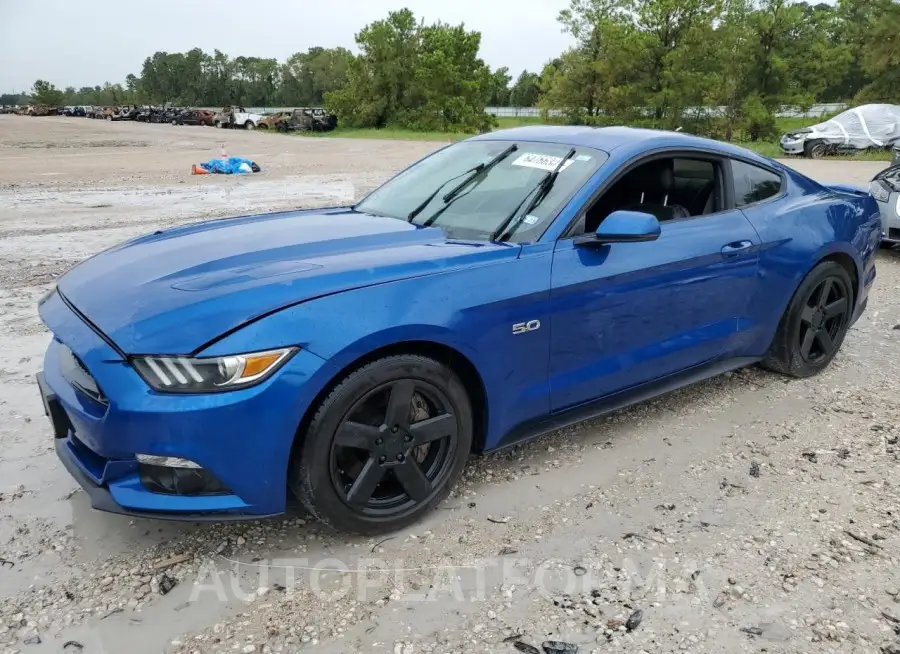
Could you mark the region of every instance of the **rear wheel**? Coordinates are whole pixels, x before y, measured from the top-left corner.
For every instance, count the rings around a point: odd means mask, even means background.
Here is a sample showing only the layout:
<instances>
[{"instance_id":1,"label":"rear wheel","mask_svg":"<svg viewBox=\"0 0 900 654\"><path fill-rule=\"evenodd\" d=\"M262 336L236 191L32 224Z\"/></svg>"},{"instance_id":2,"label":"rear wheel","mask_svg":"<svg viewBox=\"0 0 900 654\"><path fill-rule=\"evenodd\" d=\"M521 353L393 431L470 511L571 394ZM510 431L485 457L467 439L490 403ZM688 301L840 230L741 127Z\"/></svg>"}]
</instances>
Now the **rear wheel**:
<instances>
[{"instance_id":1,"label":"rear wheel","mask_svg":"<svg viewBox=\"0 0 900 654\"><path fill-rule=\"evenodd\" d=\"M837 353L849 328L854 302L851 279L844 267L832 260L820 263L811 271L800 285L783 317L769 352L762 364L765 368L796 377L808 377L816 374L826 367Z\"/></svg>"},{"instance_id":2,"label":"rear wheel","mask_svg":"<svg viewBox=\"0 0 900 654\"><path fill-rule=\"evenodd\" d=\"M431 359L415 355L399 355L377 360L349 374L322 402L294 453L289 478L291 490L317 518L339 530L362 534L373 534L394 531L414 522L445 498L462 472L472 444L472 419L469 398L460 380L450 369Z\"/></svg>"}]
</instances>

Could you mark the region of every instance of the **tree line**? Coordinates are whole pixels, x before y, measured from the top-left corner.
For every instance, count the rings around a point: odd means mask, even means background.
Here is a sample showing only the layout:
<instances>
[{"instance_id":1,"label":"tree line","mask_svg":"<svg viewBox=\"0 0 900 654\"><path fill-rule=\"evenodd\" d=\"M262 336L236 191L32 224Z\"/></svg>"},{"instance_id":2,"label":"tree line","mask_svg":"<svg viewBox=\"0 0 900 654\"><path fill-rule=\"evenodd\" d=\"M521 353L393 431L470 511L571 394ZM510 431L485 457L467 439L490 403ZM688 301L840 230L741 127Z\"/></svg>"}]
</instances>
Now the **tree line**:
<instances>
[{"instance_id":1,"label":"tree line","mask_svg":"<svg viewBox=\"0 0 900 654\"><path fill-rule=\"evenodd\" d=\"M481 35L460 25L426 24L407 9L391 12L386 18L367 25L356 35L357 55L345 48L312 47L279 63L276 59L228 55L216 50L211 55L197 48L184 53L157 52L145 60L139 75L130 74L122 84L60 89L43 80L36 81L31 100L48 104L171 104L195 106L326 106L337 114L341 125L352 127L395 127L420 130L475 131L490 128L493 120L485 114L485 106L539 106L549 120L586 124L630 123L665 128L681 128L725 138L766 138L775 132L774 112L783 104L806 106L819 102L900 101L900 4L895 0L839 0L834 4L781 0L573 0L559 15L559 27L573 38L573 46L548 62L541 71L523 71L514 78L506 66L493 70L479 57ZM2 95L0 104L21 103L22 97ZM722 107L713 113L702 107Z\"/></svg>"}]
</instances>

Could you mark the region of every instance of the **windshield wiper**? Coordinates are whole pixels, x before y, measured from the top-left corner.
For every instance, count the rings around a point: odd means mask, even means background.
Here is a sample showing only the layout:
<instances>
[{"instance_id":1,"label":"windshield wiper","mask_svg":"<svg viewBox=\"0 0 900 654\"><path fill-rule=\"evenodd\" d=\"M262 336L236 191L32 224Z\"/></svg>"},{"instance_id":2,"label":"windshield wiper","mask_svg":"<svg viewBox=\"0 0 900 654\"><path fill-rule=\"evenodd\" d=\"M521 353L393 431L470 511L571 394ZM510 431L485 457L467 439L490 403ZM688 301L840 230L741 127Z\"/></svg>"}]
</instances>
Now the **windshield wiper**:
<instances>
[{"instance_id":1,"label":"windshield wiper","mask_svg":"<svg viewBox=\"0 0 900 654\"><path fill-rule=\"evenodd\" d=\"M483 176L510 154L518 149L518 144L512 144L508 148L486 163L482 163L466 171L447 180L440 185L419 205L408 214L407 219L410 223L429 205L443 188L452 181L466 175L469 176L445 194L442 199L445 204L453 200L463 188L478 176Z\"/></svg>"},{"instance_id":2,"label":"windshield wiper","mask_svg":"<svg viewBox=\"0 0 900 654\"><path fill-rule=\"evenodd\" d=\"M495 241L506 232L509 225L521 212L521 218L516 223L510 231L514 231L522 220L533 210L537 207L550 192L558 176L566 162L574 156L576 151L573 147L558 163L554 169L550 172L541 180L536 188L531 190L516 207L512 213L504 220L491 236L491 241ZM523 211L522 208L523 205L530 196L532 198ZM537 192L533 197L531 194Z\"/></svg>"}]
</instances>

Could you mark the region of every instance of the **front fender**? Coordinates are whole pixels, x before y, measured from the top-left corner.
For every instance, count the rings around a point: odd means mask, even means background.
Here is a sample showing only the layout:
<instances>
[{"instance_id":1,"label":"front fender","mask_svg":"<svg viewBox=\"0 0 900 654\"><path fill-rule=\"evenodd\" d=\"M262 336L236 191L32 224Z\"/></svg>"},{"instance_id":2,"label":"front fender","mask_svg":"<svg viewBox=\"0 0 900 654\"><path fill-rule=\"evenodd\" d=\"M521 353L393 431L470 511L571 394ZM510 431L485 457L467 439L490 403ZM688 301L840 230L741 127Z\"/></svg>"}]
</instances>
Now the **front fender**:
<instances>
[{"instance_id":1,"label":"front fender","mask_svg":"<svg viewBox=\"0 0 900 654\"><path fill-rule=\"evenodd\" d=\"M529 256L443 274L402 280L328 295L283 309L243 327L203 350L199 356L223 355L297 345L327 361L327 369L333 377L359 359L387 346L410 342L434 343L449 347L468 359L481 377L490 407L487 446L512 426L549 411L548 375L549 339L549 283L552 252L542 256ZM547 327L524 334L514 334L513 324L535 320ZM309 382L324 387L330 382L317 377Z\"/></svg>"}]
</instances>

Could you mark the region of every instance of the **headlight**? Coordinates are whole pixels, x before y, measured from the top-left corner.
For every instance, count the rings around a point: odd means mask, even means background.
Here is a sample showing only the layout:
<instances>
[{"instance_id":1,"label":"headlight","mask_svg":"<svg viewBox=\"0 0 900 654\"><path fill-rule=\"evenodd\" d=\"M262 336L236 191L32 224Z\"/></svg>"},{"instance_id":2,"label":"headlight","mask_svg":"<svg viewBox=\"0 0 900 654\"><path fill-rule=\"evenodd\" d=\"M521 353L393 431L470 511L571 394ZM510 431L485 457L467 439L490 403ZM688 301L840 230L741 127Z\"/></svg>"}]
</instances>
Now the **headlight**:
<instances>
[{"instance_id":1,"label":"headlight","mask_svg":"<svg viewBox=\"0 0 900 654\"><path fill-rule=\"evenodd\" d=\"M869 188L871 195L877 200L883 202L889 201L890 196L890 192L880 181L872 181Z\"/></svg>"},{"instance_id":2,"label":"headlight","mask_svg":"<svg viewBox=\"0 0 900 654\"><path fill-rule=\"evenodd\" d=\"M873 181L879 182L884 186L891 191L900 191L900 166L893 166L881 174Z\"/></svg>"},{"instance_id":3,"label":"headlight","mask_svg":"<svg viewBox=\"0 0 900 654\"><path fill-rule=\"evenodd\" d=\"M134 357L133 364L136 370L152 388L159 391L177 393L208 393L239 389L261 382L272 374L296 351L295 347L260 352L219 357L202 358L151 356Z\"/></svg>"}]
</instances>

